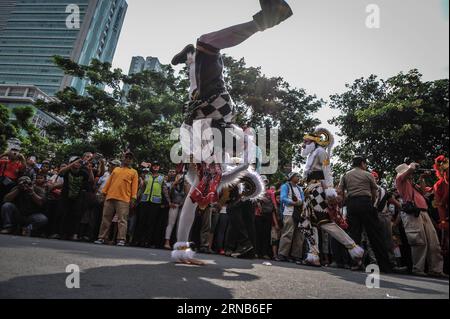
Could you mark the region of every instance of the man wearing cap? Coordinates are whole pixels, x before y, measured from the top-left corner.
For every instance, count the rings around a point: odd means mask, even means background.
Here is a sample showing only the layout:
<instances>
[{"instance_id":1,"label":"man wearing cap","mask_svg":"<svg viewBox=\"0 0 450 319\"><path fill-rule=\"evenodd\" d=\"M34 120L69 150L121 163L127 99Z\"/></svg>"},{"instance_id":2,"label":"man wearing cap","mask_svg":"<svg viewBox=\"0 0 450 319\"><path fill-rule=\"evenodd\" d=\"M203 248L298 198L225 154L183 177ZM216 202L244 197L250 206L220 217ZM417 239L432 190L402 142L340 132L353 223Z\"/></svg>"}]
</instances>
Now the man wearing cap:
<instances>
[{"instance_id":1,"label":"man wearing cap","mask_svg":"<svg viewBox=\"0 0 450 319\"><path fill-rule=\"evenodd\" d=\"M304 192L298 184L301 176L295 172L291 172L288 176L288 182L282 185L280 199L282 205L281 209L283 216L283 227L279 247L277 261L289 261L290 255L296 261L300 261L303 256L303 249L304 236L299 229L292 216L296 207L301 207L304 202Z\"/></svg>"},{"instance_id":2,"label":"man wearing cap","mask_svg":"<svg viewBox=\"0 0 450 319\"><path fill-rule=\"evenodd\" d=\"M34 156L29 156L26 162L26 167L24 172L24 176L26 176L30 177L32 181L34 181L36 177L36 175L39 171L39 168L36 162L36 157Z\"/></svg>"},{"instance_id":3,"label":"man wearing cap","mask_svg":"<svg viewBox=\"0 0 450 319\"><path fill-rule=\"evenodd\" d=\"M400 203L395 199L393 195L380 185L380 179L379 175L375 170L370 173L373 175L378 187L377 192L377 196L375 201L374 206L378 214L379 219L381 223L383 232L383 237L386 243L388 250L389 259L391 260L391 264L395 264L394 246L392 228L393 215L389 209L389 205L393 205L396 207L400 208Z\"/></svg>"},{"instance_id":4,"label":"man wearing cap","mask_svg":"<svg viewBox=\"0 0 450 319\"><path fill-rule=\"evenodd\" d=\"M14 226L17 225L22 226L22 235L26 236L30 236L32 230L36 230L46 225L48 221L47 217L43 214L46 197L45 189L34 184L29 176L24 176L18 179L18 185L13 188L4 198L5 203L1 206L1 213L3 224L2 234L11 234L14 230Z\"/></svg>"},{"instance_id":5,"label":"man wearing cap","mask_svg":"<svg viewBox=\"0 0 450 319\"><path fill-rule=\"evenodd\" d=\"M91 238L98 238L100 227L102 220L103 210L105 199L105 195L102 191L106 184L114 169L121 166L121 160L113 160L108 163L107 168L101 177L97 181L95 186L95 190L96 198L93 210L94 214L93 219L94 224L92 228L93 233Z\"/></svg>"},{"instance_id":6,"label":"man wearing cap","mask_svg":"<svg viewBox=\"0 0 450 319\"><path fill-rule=\"evenodd\" d=\"M26 166L26 161L24 156L20 154L21 148L19 142L13 143L9 141L9 145L8 150L6 153L0 155L0 200L0 204L2 201L4 196L15 186L18 179L25 172ZM7 159L1 159L1 158L7 157Z\"/></svg>"},{"instance_id":7,"label":"man wearing cap","mask_svg":"<svg viewBox=\"0 0 450 319\"><path fill-rule=\"evenodd\" d=\"M342 176L339 186L340 193L346 197L347 211L347 215L350 235L359 246L363 230L365 229L374 252L379 266L382 272L392 272L392 266L389 260L386 243L382 235L382 227L377 214L374 208L374 204L377 198L377 193L378 187L372 174L367 171L368 166L365 157L361 156L356 156L353 160L353 169Z\"/></svg>"},{"instance_id":8,"label":"man wearing cap","mask_svg":"<svg viewBox=\"0 0 450 319\"><path fill-rule=\"evenodd\" d=\"M103 244L107 238L113 218L116 214L118 218L118 225L117 246L125 246L128 226L128 216L130 207L130 203L133 207L136 203L139 180L137 171L131 168L134 160L134 154L126 151L121 167L114 168L104 187L101 191L106 197L103 210L103 215L99 233L99 239L94 243L99 244Z\"/></svg>"},{"instance_id":9,"label":"man wearing cap","mask_svg":"<svg viewBox=\"0 0 450 319\"><path fill-rule=\"evenodd\" d=\"M401 217L405 230L407 236L408 242L411 247L413 266L413 274L421 276L428 276L425 272L425 265L428 264L428 275L435 277L449 277L443 273L443 260L441 248L436 230L428 213L428 205L421 191L419 191L413 182L413 176L419 166L416 162L409 165L404 163L396 168L397 175L396 180L396 186L399 193L402 198L403 204L412 202L417 210L418 215L410 214L408 210L403 209L401 213Z\"/></svg>"},{"instance_id":10,"label":"man wearing cap","mask_svg":"<svg viewBox=\"0 0 450 319\"><path fill-rule=\"evenodd\" d=\"M164 216L163 211L163 195L170 206L173 206L165 180L164 176L159 173L160 169L160 165L158 161L154 161L151 165L150 173L145 176L144 183L141 190L142 193L137 213L136 229L133 240L135 245L144 246L163 246L163 237L162 220Z\"/></svg>"}]
</instances>

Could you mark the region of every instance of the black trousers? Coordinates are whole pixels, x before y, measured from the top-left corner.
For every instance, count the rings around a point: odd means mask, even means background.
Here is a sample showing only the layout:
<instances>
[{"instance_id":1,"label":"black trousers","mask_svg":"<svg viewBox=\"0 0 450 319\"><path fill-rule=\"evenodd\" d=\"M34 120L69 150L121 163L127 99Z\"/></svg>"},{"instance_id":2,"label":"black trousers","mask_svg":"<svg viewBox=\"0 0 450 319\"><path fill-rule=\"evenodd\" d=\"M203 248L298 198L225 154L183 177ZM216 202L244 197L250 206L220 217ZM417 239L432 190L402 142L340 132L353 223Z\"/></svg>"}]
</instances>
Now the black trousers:
<instances>
[{"instance_id":1,"label":"black trousers","mask_svg":"<svg viewBox=\"0 0 450 319\"><path fill-rule=\"evenodd\" d=\"M361 242L361 237L363 229L365 229L369 238L371 244L381 271L384 272L391 272L392 268L389 260L388 251L385 241L382 235L383 233L381 224L378 218L378 215L373 205L370 197L354 197L347 200L347 213L349 228L349 233L353 240L359 245Z\"/></svg>"},{"instance_id":2,"label":"black trousers","mask_svg":"<svg viewBox=\"0 0 450 319\"><path fill-rule=\"evenodd\" d=\"M142 245L158 245L159 241L158 239L160 232L158 229L160 226L162 214L161 204L156 204L148 202L143 202L139 204L137 210L137 214L136 227L134 236L133 240L135 244Z\"/></svg>"},{"instance_id":3,"label":"black trousers","mask_svg":"<svg viewBox=\"0 0 450 319\"><path fill-rule=\"evenodd\" d=\"M234 241L237 249L244 247L251 246L255 247L256 238L255 237L255 216L253 206L250 201L241 201L235 204L230 204L227 208L227 212L232 230L230 234L231 238L229 238L232 242Z\"/></svg>"},{"instance_id":4,"label":"black trousers","mask_svg":"<svg viewBox=\"0 0 450 319\"><path fill-rule=\"evenodd\" d=\"M350 262L350 257L347 249L340 243L337 240L330 236L330 245L332 257L332 260L338 264L339 265L348 265Z\"/></svg>"},{"instance_id":5,"label":"black trousers","mask_svg":"<svg viewBox=\"0 0 450 319\"><path fill-rule=\"evenodd\" d=\"M63 212L62 219L60 235L64 237L68 237L79 234L80 221L81 221L83 210L85 206L83 202L83 196L78 197L80 198L75 199L71 199L63 198L60 203L61 203L61 211Z\"/></svg>"},{"instance_id":6,"label":"black trousers","mask_svg":"<svg viewBox=\"0 0 450 319\"><path fill-rule=\"evenodd\" d=\"M255 219L256 241L255 252L260 257L267 256L271 256L272 253L271 240L272 214L263 214L260 216L256 216Z\"/></svg>"},{"instance_id":7,"label":"black trousers","mask_svg":"<svg viewBox=\"0 0 450 319\"><path fill-rule=\"evenodd\" d=\"M59 235L60 234L63 211L61 210L61 206L59 198L58 200L50 200L46 202L47 206L46 213L45 213L48 219L48 223L44 230L47 235L49 236L57 234Z\"/></svg>"},{"instance_id":8,"label":"black trousers","mask_svg":"<svg viewBox=\"0 0 450 319\"><path fill-rule=\"evenodd\" d=\"M229 222L229 218L227 214L219 213L218 222L215 231L214 246L217 251L222 250L220 249L225 249L226 237Z\"/></svg>"}]
</instances>

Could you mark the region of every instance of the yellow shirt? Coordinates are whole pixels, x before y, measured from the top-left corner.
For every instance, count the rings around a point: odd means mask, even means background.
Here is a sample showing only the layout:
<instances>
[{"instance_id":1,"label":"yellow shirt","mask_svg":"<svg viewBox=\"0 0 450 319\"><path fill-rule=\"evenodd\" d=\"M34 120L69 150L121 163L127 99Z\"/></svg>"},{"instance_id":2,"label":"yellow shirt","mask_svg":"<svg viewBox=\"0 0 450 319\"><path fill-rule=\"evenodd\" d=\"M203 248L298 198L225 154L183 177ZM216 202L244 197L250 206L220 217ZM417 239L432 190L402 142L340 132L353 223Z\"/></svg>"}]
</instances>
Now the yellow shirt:
<instances>
[{"instance_id":1,"label":"yellow shirt","mask_svg":"<svg viewBox=\"0 0 450 319\"><path fill-rule=\"evenodd\" d=\"M130 203L132 198L137 199L138 181L138 174L136 170L129 168L125 167L115 168L111 175L108 179L102 191L102 193L106 194L106 200L112 199Z\"/></svg>"}]
</instances>

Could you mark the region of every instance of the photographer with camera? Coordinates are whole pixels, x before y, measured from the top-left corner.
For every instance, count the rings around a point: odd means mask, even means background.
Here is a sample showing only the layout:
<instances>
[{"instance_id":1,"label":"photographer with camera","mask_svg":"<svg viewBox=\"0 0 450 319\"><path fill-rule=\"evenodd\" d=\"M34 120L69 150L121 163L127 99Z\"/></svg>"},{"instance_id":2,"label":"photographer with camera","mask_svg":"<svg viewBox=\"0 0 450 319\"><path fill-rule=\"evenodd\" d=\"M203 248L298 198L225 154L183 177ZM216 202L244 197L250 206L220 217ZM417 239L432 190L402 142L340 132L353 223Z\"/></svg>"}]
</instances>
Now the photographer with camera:
<instances>
[{"instance_id":1,"label":"photographer with camera","mask_svg":"<svg viewBox=\"0 0 450 319\"><path fill-rule=\"evenodd\" d=\"M46 198L45 189L41 186L45 183L44 176L38 174L34 186L30 177L24 176L18 179L18 183L4 198L5 203L1 206L1 212L3 223L3 227L2 234L10 234L14 232L14 226L22 226L22 235L26 236L30 236L32 230L36 230L46 225L48 220L44 213L43 215Z\"/></svg>"},{"instance_id":2,"label":"photographer with camera","mask_svg":"<svg viewBox=\"0 0 450 319\"><path fill-rule=\"evenodd\" d=\"M90 177L86 170L82 170L82 158L75 156L69 159L69 165L60 170L59 176L63 177L64 183L61 195L61 210L63 214L62 219L62 226L60 236L73 240L78 240L79 231L81 218L85 207L85 194L90 188L94 188L90 184Z\"/></svg>"},{"instance_id":3,"label":"photographer with camera","mask_svg":"<svg viewBox=\"0 0 450 319\"><path fill-rule=\"evenodd\" d=\"M443 272L443 259L438 236L428 212L428 206L423 191L425 187L422 174L420 187L415 185L413 179L414 175L418 172L420 164L413 162L409 165L405 163L396 168L397 175L396 180L396 185L399 193L403 200L401 217L405 230L408 242L411 247L413 266L413 274L421 276L428 276L443 278L449 278ZM428 274L425 273L425 265L428 264Z\"/></svg>"},{"instance_id":4,"label":"photographer with camera","mask_svg":"<svg viewBox=\"0 0 450 319\"><path fill-rule=\"evenodd\" d=\"M87 152L83 154L81 165L82 164L81 170L85 171L89 177L89 187L83 195L85 197L83 211L80 226L79 236L82 241L94 241L97 237L98 230L100 226L100 222L99 218L101 218L98 213L97 199L95 187L96 182L102 177L105 172L105 161L102 154Z\"/></svg>"}]
</instances>

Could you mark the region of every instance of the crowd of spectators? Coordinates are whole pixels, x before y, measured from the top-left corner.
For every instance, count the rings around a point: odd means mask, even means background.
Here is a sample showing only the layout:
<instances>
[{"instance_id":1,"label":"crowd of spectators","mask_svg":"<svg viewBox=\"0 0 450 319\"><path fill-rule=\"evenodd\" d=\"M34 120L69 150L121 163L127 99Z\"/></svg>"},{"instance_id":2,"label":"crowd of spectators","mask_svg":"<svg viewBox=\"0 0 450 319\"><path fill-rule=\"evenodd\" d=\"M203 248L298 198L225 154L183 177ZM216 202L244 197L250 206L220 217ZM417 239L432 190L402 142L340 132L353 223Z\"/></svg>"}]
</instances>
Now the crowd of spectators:
<instances>
[{"instance_id":1,"label":"crowd of spectators","mask_svg":"<svg viewBox=\"0 0 450 319\"><path fill-rule=\"evenodd\" d=\"M67 163L55 163L44 159L38 164L36 157L21 154L20 146L0 155L1 234L9 234L105 244L170 250L176 239L177 223L189 186L182 172L168 166L166 175L157 161L137 163L132 152L125 152L120 159L107 160L100 154L87 152L80 156L72 156ZM338 201L329 207L335 207L333 220L367 251L362 264L354 265L345 247L324 232L320 232L321 266L358 270L371 263L405 266L415 275L445 277L443 267L448 274L448 209L446 221L441 218L432 204L434 191L424 184L425 174L417 175L418 163L403 164L396 168L396 180L390 189L384 186L377 172L373 171L369 174L373 180L367 183L369 194L364 193L364 181L360 177L368 172L367 161L361 158L353 163L355 167L343 176L336 187L340 196ZM238 258L252 258L302 264L307 252L306 241L293 216L294 207L304 205L305 198L303 180L299 174L292 172L286 176L286 180L271 185L267 176L262 176L266 186L265 196L256 202L239 200L233 189L226 189L221 193L219 202L203 210L198 209L190 237L199 253L223 255ZM405 209L405 203L411 203L418 209L414 214ZM414 176L419 176L419 185L415 183Z\"/></svg>"}]
</instances>

